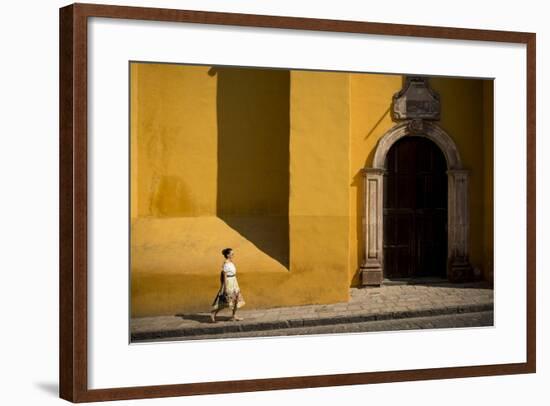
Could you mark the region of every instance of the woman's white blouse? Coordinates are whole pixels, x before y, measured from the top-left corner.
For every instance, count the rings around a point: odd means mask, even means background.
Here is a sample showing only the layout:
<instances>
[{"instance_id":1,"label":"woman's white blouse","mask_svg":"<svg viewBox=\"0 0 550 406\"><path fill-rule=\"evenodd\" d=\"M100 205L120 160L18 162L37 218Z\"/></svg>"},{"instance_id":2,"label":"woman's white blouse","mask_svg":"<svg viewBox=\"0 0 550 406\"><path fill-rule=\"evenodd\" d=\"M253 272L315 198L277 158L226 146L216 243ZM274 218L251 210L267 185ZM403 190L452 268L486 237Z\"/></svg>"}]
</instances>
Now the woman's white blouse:
<instances>
[{"instance_id":1,"label":"woman's white blouse","mask_svg":"<svg viewBox=\"0 0 550 406\"><path fill-rule=\"evenodd\" d=\"M225 272L226 276L234 276L236 273L236 269L235 265L231 262L224 262L223 267L223 272Z\"/></svg>"}]
</instances>

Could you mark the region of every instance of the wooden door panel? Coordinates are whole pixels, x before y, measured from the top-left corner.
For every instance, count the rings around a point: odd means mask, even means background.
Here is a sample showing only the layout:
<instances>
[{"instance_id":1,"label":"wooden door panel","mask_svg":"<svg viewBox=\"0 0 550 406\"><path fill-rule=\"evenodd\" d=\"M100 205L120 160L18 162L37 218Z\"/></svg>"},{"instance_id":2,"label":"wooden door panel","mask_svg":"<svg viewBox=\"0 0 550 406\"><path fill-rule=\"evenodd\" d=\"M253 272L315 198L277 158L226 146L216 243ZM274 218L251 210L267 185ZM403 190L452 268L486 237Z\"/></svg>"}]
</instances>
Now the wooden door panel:
<instances>
[{"instance_id":1,"label":"wooden door panel","mask_svg":"<svg viewBox=\"0 0 550 406\"><path fill-rule=\"evenodd\" d=\"M384 227L385 245L384 243L385 256L388 260L385 265L386 272L389 277L409 277L413 271L413 265L410 261L412 247L414 224L414 213L411 211L400 212L399 210L390 210L391 215L385 215Z\"/></svg>"},{"instance_id":2,"label":"wooden door panel","mask_svg":"<svg viewBox=\"0 0 550 406\"><path fill-rule=\"evenodd\" d=\"M446 270L447 246L447 182L445 158L437 146L425 137L405 137L397 142L388 153L386 164L387 171L384 186L384 257L386 277L391 278L419 276L445 276Z\"/></svg>"}]
</instances>

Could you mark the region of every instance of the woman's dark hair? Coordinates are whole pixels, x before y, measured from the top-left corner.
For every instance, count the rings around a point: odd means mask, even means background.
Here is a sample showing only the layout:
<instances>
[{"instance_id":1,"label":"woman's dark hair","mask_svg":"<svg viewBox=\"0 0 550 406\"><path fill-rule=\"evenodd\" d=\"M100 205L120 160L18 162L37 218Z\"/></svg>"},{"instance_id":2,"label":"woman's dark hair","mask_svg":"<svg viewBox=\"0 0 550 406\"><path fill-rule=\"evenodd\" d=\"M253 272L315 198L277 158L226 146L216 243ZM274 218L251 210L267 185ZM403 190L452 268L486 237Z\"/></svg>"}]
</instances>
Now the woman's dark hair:
<instances>
[{"instance_id":1,"label":"woman's dark hair","mask_svg":"<svg viewBox=\"0 0 550 406\"><path fill-rule=\"evenodd\" d=\"M232 250L232 248L226 248L222 250L222 255L226 258L228 258L228 256Z\"/></svg>"}]
</instances>

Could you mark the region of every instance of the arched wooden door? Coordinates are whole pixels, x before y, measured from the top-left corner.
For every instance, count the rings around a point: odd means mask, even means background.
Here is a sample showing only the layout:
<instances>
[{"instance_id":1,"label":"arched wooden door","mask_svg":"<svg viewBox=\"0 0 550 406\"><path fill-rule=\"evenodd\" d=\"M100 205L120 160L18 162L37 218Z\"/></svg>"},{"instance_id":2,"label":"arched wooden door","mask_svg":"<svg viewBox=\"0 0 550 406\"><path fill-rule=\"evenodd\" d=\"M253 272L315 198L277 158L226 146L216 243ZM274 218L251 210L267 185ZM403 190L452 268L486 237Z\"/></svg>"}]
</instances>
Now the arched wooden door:
<instances>
[{"instance_id":1,"label":"arched wooden door","mask_svg":"<svg viewBox=\"0 0 550 406\"><path fill-rule=\"evenodd\" d=\"M408 136L397 141L389 150L386 159L386 178L384 182L384 269L386 278L431 277L445 277L447 256L447 167L444 155L435 143L426 138L418 136Z\"/></svg>"}]
</instances>

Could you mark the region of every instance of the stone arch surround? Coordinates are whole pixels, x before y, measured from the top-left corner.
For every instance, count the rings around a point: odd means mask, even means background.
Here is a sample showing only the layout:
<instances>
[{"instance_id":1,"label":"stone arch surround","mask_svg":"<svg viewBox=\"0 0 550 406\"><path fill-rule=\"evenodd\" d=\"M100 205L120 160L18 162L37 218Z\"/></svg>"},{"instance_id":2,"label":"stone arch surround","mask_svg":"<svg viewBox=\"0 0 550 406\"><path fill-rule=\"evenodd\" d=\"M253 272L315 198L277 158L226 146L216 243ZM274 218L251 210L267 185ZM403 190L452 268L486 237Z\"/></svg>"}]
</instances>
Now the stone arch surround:
<instances>
[{"instance_id":1,"label":"stone arch surround","mask_svg":"<svg viewBox=\"0 0 550 406\"><path fill-rule=\"evenodd\" d=\"M372 166L363 168L364 187L362 229L363 227L363 257L360 269L362 285L382 285L384 278L384 254L383 245L384 237L383 216L385 160L386 156L392 145L403 137L415 136L428 138L436 144L444 154L447 164L448 188L448 211L447 230L448 236L447 265L447 276L450 281L459 282L471 278L472 272L472 267L469 260L469 232L470 226L468 186L469 180L469 171L463 167L459 152L452 138L440 127L436 123L414 120L408 120L392 127L378 142L375 153Z\"/></svg>"}]
</instances>

